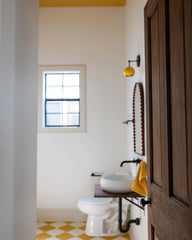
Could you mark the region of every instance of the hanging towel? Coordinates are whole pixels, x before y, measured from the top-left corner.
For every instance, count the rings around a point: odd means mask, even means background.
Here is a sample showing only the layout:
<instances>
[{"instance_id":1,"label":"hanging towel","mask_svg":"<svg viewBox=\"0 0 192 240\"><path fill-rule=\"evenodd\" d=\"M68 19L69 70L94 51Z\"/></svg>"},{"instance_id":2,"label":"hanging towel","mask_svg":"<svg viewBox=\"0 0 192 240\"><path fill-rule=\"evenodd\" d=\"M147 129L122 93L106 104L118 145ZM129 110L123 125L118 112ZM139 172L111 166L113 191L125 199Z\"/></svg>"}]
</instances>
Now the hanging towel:
<instances>
[{"instance_id":1,"label":"hanging towel","mask_svg":"<svg viewBox=\"0 0 192 240\"><path fill-rule=\"evenodd\" d=\"M147 173L146 162L142 161L141 160L139 167L136 177L132 185L132 190L135 192L139 193L141 195L146 196L147 194L147 180L146 182Z\"/></svg>"}]
</instances>

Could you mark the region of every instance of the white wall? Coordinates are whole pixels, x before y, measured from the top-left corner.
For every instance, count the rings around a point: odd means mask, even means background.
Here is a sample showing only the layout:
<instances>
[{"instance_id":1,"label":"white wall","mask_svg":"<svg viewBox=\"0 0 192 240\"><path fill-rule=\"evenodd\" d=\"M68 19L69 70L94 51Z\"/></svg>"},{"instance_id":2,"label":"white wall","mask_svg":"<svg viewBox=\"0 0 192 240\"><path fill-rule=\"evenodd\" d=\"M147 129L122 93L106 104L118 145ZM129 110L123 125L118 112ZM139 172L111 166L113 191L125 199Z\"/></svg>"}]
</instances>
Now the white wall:
<instances>
[{"instance_id":1,"label":"white wall","mask_svg":"<svg viewBox=\"0 0 192 240\"><path fill-rule=\"evenodd\" d=\"M127 79L126 84L127 82L126 91L126 104L127 118L132 120L132 100L134 84L137 82L142 82L144 90L144 101L145 99L145 67L144 44L144 7L147 0L127 0L125 11L125 27L126 57L126 61L125 63L126 65L128 60L136 59L136 57L139 53L141 56L141 65L138 69L133 62L133 67L135 68L136 72L135 76L131 78ZM139 226L133 225L130 230L130 235L132 240L148 240L147 215L147 211L144 212L138 208L132 205L131 210L131 217L134 218L138 217L141 219L141 223ZM126 154L128 159L131 159L139 157L140 159L147 160L146 156L142 157L138 155L133 152L133 128L132 124L127 125L126 144ZM134 175L137 173L138 167L133 164L123 166L130 170Z\"/></svg>"},{"instance_id":2,"label":"white wall","mask_svg":"<svg viewBox=\"0 0 192 240\"><path fill-rule=\"evenodd\" d=\"M16 0L16 24L15 29L16 33L15 40L15 76L16 80L15 85L15 164L14 169L15 173L14 186L14 224L15 234L14 239L22 240L31 239L36 239L36 182L37 160L37 79L38 47L38 0Z\"/></svg>"},{"instance_id":3,"label":"white wall","mask_svg":"<svg viewBox=\"0 0 192 240\"><path fill-rule=\"evenodd\" d=\"M14 69L14 29L14 18L15 14L14 9L12 5L11 0L1 0L0 17L0 59L0 107L1 111L0 124L0 195L1 193L0 202L0 238L7 240L13 239L13 199L14 195L13 191L14 175Z\"/></svg>"},{"instance_id":4,"label":"white wall","mask_svg":"<svg viewBox=\"0 0 192 240\"><path fill-rule=\"evenodd\" d=\"M125 54L124 27L124 8L119 7L115 8L80 8L40 8L39 25L39 65L70 64L86 64L86 86L87 108L87 131L83 133L38 134L38 173L37 196L38 216L46 218L53 217L52 213L59 217L56 213L58 209L63 210L63 217L70 221L69 216L64 214L70 209L76 209L78 198L93 196L94 188L94 184L99 181L90 177L90 174L95 171L100 171L104 172L120 170L119 164L125 157L125 127L122 123L125 119L125 81L123 74ZM49 214L45 214L49 208Z\"/></svg>"},{"instance_id":5,"label":"white wall","mask_svg":"<svg viewBox=\"0 0 192 240\"><path fill-rule=\"evenodd\" d=\"M36 228L35 223L35 208L36 204L35 197L36 193L35 188L36 164L36 103L37 55L37 26L38 2L33 0L1 0L0 17L0 107L1 111L0 124L0 191L1 195L0 200L0 239L9 240L16 240L35 239Z\"/></svg>"}]
</instances>

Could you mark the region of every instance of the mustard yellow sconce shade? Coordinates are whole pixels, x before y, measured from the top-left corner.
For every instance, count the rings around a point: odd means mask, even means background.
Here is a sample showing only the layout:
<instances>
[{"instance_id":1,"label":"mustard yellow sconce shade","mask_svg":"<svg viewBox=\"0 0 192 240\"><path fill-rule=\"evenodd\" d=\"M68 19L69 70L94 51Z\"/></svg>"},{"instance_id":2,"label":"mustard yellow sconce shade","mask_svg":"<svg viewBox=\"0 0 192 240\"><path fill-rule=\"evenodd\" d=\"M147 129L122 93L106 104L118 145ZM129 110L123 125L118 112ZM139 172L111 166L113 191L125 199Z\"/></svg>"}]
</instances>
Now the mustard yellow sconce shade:
<instances>
[{"instance_id":1,"label":"mustard yellow sconce shade","mask_svg":"<svg viewBox=\"0 0 192 240\"><path fill-rule=\"evenodd\" d=\"M137 56L136 60L129 60L128 63L128 68L127 66L124 70L124 75L127 77L131 77L135 75L135 69L132 67L130 65L131 62L136 62L136 66L139 67L140 65L140 55L137 55Z\"/></svg>"},{"instance_id":2,"label":"mustard yellow sconce shade","mask_svg":"<svg viewBox=\"0 0 192 240\"><path fill-rule=\"evenodd\" d=\"M124 70L124 75L127 77L134 76L135 74L135 69L134 68L129 66L130 67L126 67Z\"/></svg>"}]
</instances>

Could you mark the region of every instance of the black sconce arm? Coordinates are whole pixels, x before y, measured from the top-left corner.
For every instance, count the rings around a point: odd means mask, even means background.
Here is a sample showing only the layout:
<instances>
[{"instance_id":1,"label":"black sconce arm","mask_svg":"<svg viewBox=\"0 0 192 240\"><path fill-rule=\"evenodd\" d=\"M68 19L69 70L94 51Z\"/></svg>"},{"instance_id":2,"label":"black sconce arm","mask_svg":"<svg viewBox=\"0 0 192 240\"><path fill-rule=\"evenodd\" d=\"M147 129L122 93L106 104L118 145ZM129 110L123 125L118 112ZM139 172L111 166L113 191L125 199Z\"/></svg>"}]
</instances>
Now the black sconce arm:
<instances>
[{"instance_id":1,"label":"black sconce arm","mask_svg":"<svg viewBox=\"0 0 192 240\"><path fill-rule=\"evenodd\" d=\"M129 67L131 62L136 62L137 67L141 66L140 65L141 59L140 60L140 55L137 55L136 60L128 60Z\"/></svg>"}]
</instances>

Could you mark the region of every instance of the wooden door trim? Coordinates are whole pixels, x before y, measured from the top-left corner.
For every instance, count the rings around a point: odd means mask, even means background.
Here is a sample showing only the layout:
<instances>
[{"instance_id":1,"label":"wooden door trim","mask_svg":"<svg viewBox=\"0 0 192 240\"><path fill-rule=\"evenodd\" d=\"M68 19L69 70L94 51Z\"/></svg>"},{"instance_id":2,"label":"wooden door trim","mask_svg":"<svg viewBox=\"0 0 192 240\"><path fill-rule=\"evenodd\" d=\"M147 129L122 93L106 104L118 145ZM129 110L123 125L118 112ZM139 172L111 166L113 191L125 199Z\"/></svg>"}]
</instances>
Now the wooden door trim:
<instances>
[{"instance_id":1,"label":"wooden door trim","mask_svg":"<svg viewBox=\"0 0 192 240\"><path fill-rule=\"evenodd\" d=\"M185 72L186 76L186 96L187 120L187 130L190 134L188 134L188 145L187 149L188 149L187 153L188 157L188 169L189 173L192 173L192 94L191 95L192 87L192 30L191 28L187 28L187 26L192 26L192 2L190 1L185 1L184 7L185 17L184 22L185 20L185 32L187 31L188 33L185 38L185 49L186 59L188 59L185 66L186 66ZM189 180L188 178L189 184L189 199L192 199L192 174L189 174ZM190 210L192 211L192 203L190 206Z\"/></svg>"}]
</instances>

